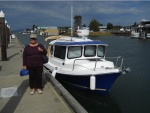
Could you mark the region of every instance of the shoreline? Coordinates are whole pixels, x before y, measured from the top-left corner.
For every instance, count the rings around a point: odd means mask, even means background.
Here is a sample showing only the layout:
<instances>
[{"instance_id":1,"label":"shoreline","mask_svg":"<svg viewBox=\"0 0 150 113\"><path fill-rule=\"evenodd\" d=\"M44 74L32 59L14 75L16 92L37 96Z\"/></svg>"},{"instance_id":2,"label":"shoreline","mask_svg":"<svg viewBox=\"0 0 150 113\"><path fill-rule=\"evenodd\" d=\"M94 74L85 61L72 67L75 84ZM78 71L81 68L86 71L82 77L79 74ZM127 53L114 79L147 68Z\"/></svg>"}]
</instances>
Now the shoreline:
<instances>
[{"instance_id":1,"label":"shoreline","mask_svg":"<svg viewBox=\"0 0 150 113\"><path fill-rule=\"evenodd\" d=\"M89 36L113 36L115 35L110 32L91 32L90 31Z\"/></svg>"},{"instance_id":2,"label":"shoreline","mask_svg":"<svg viewBox=\"0 0 150 113\"><path fill-rule=\"evenodd\" d=\"M122 32L89 32L89 36L130 36L130 33ZM72 34L69 32L62 34L65 35L70 36ZM75 34L74 32L73 36L77 36L76 32Z\"/></svg>"}]
</instances>

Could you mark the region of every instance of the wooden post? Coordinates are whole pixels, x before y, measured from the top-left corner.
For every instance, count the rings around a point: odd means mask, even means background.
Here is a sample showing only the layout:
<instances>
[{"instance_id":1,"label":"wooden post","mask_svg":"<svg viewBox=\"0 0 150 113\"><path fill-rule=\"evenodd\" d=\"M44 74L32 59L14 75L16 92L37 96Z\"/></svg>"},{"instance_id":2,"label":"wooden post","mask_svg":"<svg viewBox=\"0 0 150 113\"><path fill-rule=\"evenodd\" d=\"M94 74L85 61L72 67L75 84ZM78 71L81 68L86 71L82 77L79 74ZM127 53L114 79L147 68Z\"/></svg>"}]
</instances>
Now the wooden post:
<instances>
[{"instance_id":1,"label":"wooden post","mask_svg":"<svg viewBox=\"0 0 150 113\"><path fill-rule=\"evenodd\" d=\"M1 55L2 61L6 61L7 60L7 56L6 45L6 41L5 28L5 17L4 19L5 16L3 12L1 10L0 15L0 30L1 44Z\"/></svg>"}]
</instances>

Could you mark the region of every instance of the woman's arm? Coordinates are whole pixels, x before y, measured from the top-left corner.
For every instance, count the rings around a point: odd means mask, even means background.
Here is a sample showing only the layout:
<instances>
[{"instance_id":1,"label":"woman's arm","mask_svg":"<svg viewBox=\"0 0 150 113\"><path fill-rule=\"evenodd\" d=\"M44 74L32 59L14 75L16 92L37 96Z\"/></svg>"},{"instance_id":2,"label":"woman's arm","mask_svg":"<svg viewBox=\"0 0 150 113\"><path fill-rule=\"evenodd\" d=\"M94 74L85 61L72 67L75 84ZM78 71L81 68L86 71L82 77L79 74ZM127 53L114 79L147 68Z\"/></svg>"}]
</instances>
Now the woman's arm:
<instances>
[{"instance_id":1,"label":"woman's arm","mask_svg":"<svg viewBox=\"0 0 150 113\"><path fill-rule=\"evenodd\" d=\"M48 54L47 53L46 49L45 48L41 43L39 48L38 46L38 50L44 55Z\"/></svg>"}]
</instances>

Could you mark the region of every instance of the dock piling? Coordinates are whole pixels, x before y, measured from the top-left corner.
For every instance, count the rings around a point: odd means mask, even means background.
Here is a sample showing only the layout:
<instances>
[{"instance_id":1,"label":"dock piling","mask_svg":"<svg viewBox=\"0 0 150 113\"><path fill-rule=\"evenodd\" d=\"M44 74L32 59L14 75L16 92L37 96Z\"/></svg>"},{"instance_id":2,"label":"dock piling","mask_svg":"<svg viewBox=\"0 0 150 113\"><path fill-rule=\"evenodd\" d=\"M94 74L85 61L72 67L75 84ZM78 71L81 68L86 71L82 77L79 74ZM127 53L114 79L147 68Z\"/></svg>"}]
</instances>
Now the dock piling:
<instances>
[{"instance_id":1,"label":"dock piling","mask_svg":"<svg viewBox=\"0 0 150 113\"><path fill-rule=\"evenodd\" d=\"M1 44L1 55L2 61L7 61L7 51L6 48L7 50L6 39L5 29L6 31L5 26L6 28L5 23L5 16L3 12L1 10L0 15L0 30Z\"/></svg>"}]
</instances>

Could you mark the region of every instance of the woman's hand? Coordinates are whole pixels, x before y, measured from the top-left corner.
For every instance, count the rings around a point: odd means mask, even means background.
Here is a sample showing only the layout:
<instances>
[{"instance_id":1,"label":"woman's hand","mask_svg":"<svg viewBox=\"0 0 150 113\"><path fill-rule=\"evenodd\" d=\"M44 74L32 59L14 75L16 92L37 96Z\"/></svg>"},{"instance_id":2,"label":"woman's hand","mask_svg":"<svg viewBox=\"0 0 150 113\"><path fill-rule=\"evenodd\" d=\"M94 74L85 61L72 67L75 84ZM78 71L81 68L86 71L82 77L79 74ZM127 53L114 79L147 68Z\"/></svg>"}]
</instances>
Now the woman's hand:
<instances>
[{"instance_id":1,"label":"woman's hand","mask_svg":"<svg viewBox=\"0 0 150 113\"><path fill-rule=\"evenodd\" d=\"M38 48L38 49L41 53L43 50L43 49L39 47Z\"/></svg>"},{"instance_id":2,"label":"woman's hand","mask_svg":"<svg viewBox=\"0 0 150 113\"><path fill-rule=\"evenodd\" d=\"M27 68L27 66L23 66L23 69L26 70Z\"/></svg>"}]
</instances>

